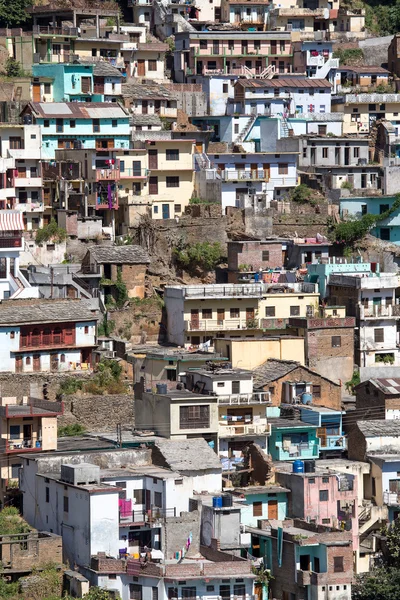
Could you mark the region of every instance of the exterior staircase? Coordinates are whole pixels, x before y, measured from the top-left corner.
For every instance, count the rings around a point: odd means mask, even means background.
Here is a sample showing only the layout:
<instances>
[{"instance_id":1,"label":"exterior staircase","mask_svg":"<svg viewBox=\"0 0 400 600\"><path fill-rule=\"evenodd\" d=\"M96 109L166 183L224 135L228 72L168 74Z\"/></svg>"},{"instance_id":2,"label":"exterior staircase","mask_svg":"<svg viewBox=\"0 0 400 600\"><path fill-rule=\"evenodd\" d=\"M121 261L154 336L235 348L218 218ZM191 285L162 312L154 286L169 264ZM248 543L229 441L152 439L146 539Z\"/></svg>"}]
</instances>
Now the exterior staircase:
<instances>
[{"instance_id":1,"label":"exterior staircase","mask_svg":"<svg viewBox=\"0 0 400 600\"><path fill-rule=\"evenodd\" d=\"M359 526L359 536L365 535L372 529L379 529L381 522L387 520L388 512L386 506L378 506L371 504L365 504L361 509L358 516Z\"/></svg>"},{"instance_id":2,"label":"exterior staircase","mask_svg":"<svg viewBox=\"0 0 400 600\"><path fill-rule=\"evenodd\" d=\"M251 115L242 131L239 134L236 138L234 142L235 143L241 143L249 132L254 123L257 117L257 114L252 114L254 115Z\"/></svg>"},{"instance_id":3,"label":"exterior staircase","mask_svg":"<svg viewBox=\"0 0 400 600\"><path fill-rule=\"evenodd\" d=\"M293 132L293 128L291 124L288 120L283 114L281 117L281 137L283 138L288 137L292 134L289 132Z\"/></svg>"}]
</instances>

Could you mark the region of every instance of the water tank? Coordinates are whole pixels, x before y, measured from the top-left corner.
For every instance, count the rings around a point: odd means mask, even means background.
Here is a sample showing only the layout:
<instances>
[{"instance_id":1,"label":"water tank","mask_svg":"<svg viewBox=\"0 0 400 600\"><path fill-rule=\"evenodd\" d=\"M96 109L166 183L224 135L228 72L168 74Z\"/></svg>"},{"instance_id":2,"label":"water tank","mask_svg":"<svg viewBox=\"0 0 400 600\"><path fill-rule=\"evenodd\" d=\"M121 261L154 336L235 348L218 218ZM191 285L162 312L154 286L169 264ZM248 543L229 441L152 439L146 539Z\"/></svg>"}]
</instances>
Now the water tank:
<instances>
[{"instance_id":1,"label":"water tank","mask_svg":"<svg viewBox=\"0 0 400 600\"><path fill-rule=\"evenodd\" d=\"M312 400L312 394L310 393L302 393L301 398L301 403L304 404L311 404Z\"/></svg>"},{"instance_id":2,"label":"water tank","mask_svg":"<svg viewBox=\"0 0 400 600\"><path fill-rule=\"evenodd\" d=\"M304 461L304 472L307 473L315 473L315 460Z\"/></svg>"},{"instance_id":3,"label":"water tank","mask_svg":"<svg viewBox=\"0 0 400 600\"><path fill-rule=\"evenodd\" d=\"M158 383L157 382L156 387L157 394L166 394L167 392L167 384L163 383Z\"/></svg>"},{"instance_id":4,"label":"water tank","mask_svg":"<svg viewBox=\"0 0 400 600\"><path fill-rule=\"evenodd\" d=\"M222 497L220 496L214 496L213 499L213 507L216 508L222 508Z\"/></svg>"},{"instance_id":5,"label":"water tank","mask_svg":"<svg viewBox=\"0 0 400 600\"><path fill-rule=\"evenodd\" d=\"M26 125L31 125L33 120L32 117L32 115L28 114L23 116L23 123Z\"/></svg>"},{"instance_id":6,"label":"water tank","mask_svg":"<svg viewBox=\"0 0 400 600\"><path fill-rule=\"evenodd\" d=\"M259 273L255 273L254 278L255 282L258 283L260 279L260 275Z\"/></svg>"},{"instance_id":7,"label":"water tank","mask_svg":"<svg viewBox=\"0 0 400 600\"><path fill-rule=\"evenodd\" d=\"M225 507L231 507L232 505L232 495L228 493L222 495L222 506Z\"/></svg>"},{"instance_id":8,"label":"water tank","mask_svg":"<svg viewBox=\"0 0 400 600\"><path fill-rule=\"evenodd\" d=\"M295 460L293 463L293 472L296 473L304 473L304 462L300 460Z\"/></svg>"}]
</instances>

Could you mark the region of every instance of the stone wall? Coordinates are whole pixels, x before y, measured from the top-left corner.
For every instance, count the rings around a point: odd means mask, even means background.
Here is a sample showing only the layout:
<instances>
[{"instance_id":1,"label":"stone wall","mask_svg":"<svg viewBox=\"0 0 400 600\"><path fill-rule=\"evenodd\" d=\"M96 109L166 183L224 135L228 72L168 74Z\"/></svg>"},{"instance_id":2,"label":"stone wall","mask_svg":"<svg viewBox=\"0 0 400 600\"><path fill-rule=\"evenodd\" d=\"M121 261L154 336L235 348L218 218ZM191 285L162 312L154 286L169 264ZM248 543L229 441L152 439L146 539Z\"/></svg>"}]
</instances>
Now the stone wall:
<instances>
[{"instance_id":1,"label":"stone wall","mask_svg":"<svg viewBox=\"0 0 400 600\"><path fill-rule=\"evenodd\" d=\"M349 381L352 376L354 368L354 328L350 327L342 328L326 328L307 331L306 338L306 350L308 366L323 376L328 378L337 383ZM340 336L340 347L332 347L332 336Z\"/></svg>"},{"instance_id":2,"label":"stone wall","mask_svg":"<svg viewBox=\"0 0 400 600\"><path fill-rule=\"evenodd\" d=\"M51 533L33 533L18 538L14 535L8 536L7 535L1 536L2 548L2 557L3 565L7 568L19 571L29 571L37 567L50 563L62 564L62 537Z\"/></svg>"},{"instance_id":3,"label":"stone wall","mask_svg":"<svg viewBox=\"0 0 400 600\"><path fill-rule=\"evenodd\" d=\"M129 394L123 394L119 395L81 396L78 395L70 396L63 396L65 411L64 415L58 419L58 425L63 426L73 423L77 423L83 426L90 431L115 431L118 424L120 424L125 428L133 427L135 422L134 417L134 404L133 395Z\"/></svg>"},{"instance_id":4,"label":"stone wall","mask_svg":"<svg viewBox=\"0 0 400 600\"><path fill-rule=\"evenodd\" d=\"M21 403L24 397L54 401L56 399L61 381L68 377L78 377L83 379L87 379L91 376L86 373L76 372L71 373L34 373L14 374L6 373L0 374L0 397L16 397Z\"/></svg>"}]
</instances>

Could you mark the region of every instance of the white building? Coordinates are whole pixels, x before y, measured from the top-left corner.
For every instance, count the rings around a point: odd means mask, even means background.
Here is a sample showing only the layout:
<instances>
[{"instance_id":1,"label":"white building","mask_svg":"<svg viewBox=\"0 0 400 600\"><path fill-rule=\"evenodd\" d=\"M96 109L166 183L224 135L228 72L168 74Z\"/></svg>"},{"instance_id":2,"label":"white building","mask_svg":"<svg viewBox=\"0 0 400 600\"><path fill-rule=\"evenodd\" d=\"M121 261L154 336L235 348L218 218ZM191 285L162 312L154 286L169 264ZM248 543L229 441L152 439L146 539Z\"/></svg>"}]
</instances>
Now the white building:
<instances>
[{"instance_id":1,"label":"white building","mask_svg":"<svg viewBox=\"0 0 400 600\"><path fill-rule=\"evenodd\" d=\"M91 368L92 358L92 351L96 345L96 332L98 316L98 312L91 301L75 300L65 301L46 301L23 305L11 302L0 305L0 371L13 373L50 372L85 370Z\"/></svg>"}]
</instances>

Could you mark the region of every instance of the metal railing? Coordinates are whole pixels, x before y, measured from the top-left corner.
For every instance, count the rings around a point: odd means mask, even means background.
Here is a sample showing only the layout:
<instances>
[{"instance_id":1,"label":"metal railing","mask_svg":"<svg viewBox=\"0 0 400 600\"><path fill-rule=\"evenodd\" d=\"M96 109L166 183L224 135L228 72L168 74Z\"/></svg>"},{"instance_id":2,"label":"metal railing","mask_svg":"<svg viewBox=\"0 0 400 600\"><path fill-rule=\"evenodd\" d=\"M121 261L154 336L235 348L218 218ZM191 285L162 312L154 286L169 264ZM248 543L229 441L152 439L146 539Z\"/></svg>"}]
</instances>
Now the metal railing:
<instances>
[{"instance_id":1,"label":"metal railing","mask_svg":"<svg viewBox=\"0 0 400 600\"><path fill-rule=\"evenodd\" d=\"M271 402L271 397L270 392L259 392L255 393L241 394L221 395L218 395L217 398L218 405L226 405L233 406L238 405L261 404L267 404Z\"/></svg>"},{"instance_id":2,"label":"metal railing","mask_svg":"<svg viewBox=\"0 0 400 600\"><path fill-rule=\"evenodd\" d=\"M249 424L247 425L238 423L234 425L229 425L224 421L219 421L219 436L222 437L228 436L228 437L240 435L271 435L271 428L270 424Z\"/></svg>"},{"instance_id":3,"label":"metal railing","mask_svg":"<svg viewBox=\"0 0 400 600\"><path fill-rule=\"evenodd\" d=\"M390 506L395 506L400 505L400 494L393 492L385 491L383 494L383 499L384 503Z\"/></svg>"},{"instance_id":4,"label":"metal railing","mask_svg":"<svg viewBox=\"0 0 400 600\"><path fill-rule=\"evenodd\" d=\"M160 508L155 507L155 508L144 510L120 511L119 518L120 522L126 521L136 523L150 523L170 517L176 517L176 507L166 509Z\"/></svg>"},{"instance_id":5,"label":"metal railing","mask_svg":"<svg viewBox=\"0 0 400 600\"><path fill-rule=\"evenodd\" d=\"M261 319L257 318L245 319L247 318L234 318L230 319L211 319L189 320L185 321L185 329L188 331L214 331L234 329L255 329L262 328Z\"/></svg>"}]
</instances>

